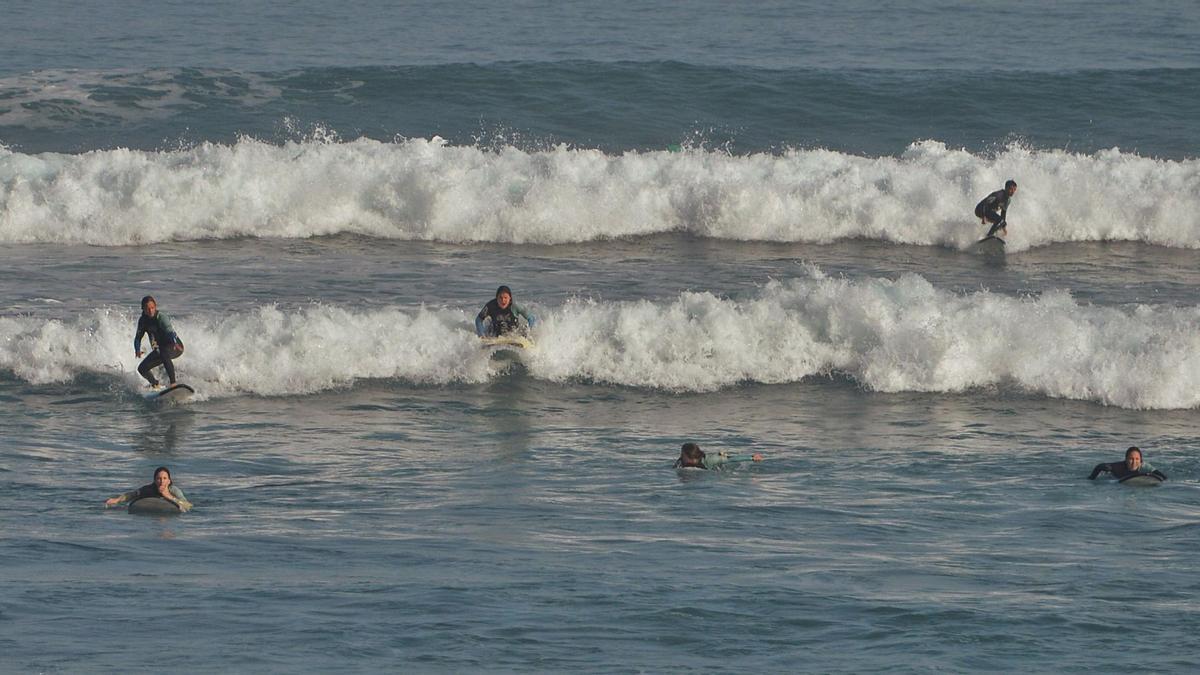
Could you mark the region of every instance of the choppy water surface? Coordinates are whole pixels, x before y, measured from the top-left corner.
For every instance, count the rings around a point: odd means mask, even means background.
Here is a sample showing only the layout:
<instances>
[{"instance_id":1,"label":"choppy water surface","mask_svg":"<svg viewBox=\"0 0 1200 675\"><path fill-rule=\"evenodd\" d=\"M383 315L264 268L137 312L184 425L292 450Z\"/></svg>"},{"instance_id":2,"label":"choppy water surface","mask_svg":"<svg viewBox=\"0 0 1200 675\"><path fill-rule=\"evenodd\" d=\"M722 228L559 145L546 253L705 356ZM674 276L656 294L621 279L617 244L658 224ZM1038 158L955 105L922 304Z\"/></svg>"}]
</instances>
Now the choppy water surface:
<instances>
[{"instance_id":1,"label":"choppy water surface","mask_svg":"<svg viewBox=\"0 0 1200 675\"><path fill-rule=\"evenodd\" d=\"M676 237L564 248L384 244L358 239L190 244L140 248L14 247L9 274L45 298L9 291L5 359L20 373L23 353L54 364L43 373L7 375L3 387L5 534L7 660L23 668L53 671L124 667L132 650L161 649L213 669L320 669L404 663L419 669L539 669L798 668L801 660L835 670L912 668L1071 670L1099 645L1127 638L1132 615L1139 638L1179 645L1170 667L1193 667L1191 544L1198 498L1190 411L1134 410L1048 396L1008 374L961 393L948 372L932 392L881 393L871 369L904 368L940 341L972 338L916 322L886 335L846 337L863 365L786 377L787 350L769 356L741 381L710 383L747 367L746 333L774 334L806 316L788 316L787 284L808 285L848 311L869 296L930 312L964 311L997 328L1024 310L1045 353L1012 350L1006 363L1043 362L1047 379L1070 379L1075 345L1057 343L1059 324L1096 311L1128 330L1146 310L1161 318L1183 311L1194 273L1185 260L1153 247L1090 245L993 261L940 249L840 246L727 245ZM128 343L134 314L118 301L167 272L190 282L159 296L190 309L175 315L191 350L177 364L205 395L187 407L151 409L137 395ZM547 352L523 366L450 349L491 274L473 262L506 259L516 287L544 319ZM104 496L143 483L158 464L169 464L198 510L180 518L157 521L99 508ZM1114 459L1133 442L1173 479L1155 490L1084 481L1093 463ZM679 443L692 438L710 449L764 452L768 461L713 473L670 469ZM1028 298L1049 277L1084 297L1050 303ZM1094 266L1121 261L1174 283L1146 284ZM1138 654L1108 654L1088 666L1118 672L1145 664ZM585 341L605 341L614 360L606 378ZM75 265L94 280L86 297L68 283ZM561 372L551 363L565 354L597 369ZM452 283L435 283L444 267L468 271ZM649 372L677 386L639 384ZM968 357L981 344L946 347ZM1115 382L1107 397L1132 395ZM846 317L831 309L826 330ZM424 329L402 320L426 314ZM697 301L700 316L680 318Z\"/></svg>"},{"instance_id":2,"label":"choppy water surface","mask_svg":"<svg viewBox=\"0 0 1200 675\"><path fill-rule=\"evenodd\" d=\"M1200 665L1196 550L1200 350L1198 152L1200 16L1191 2L842 5L506 4L403 2L332 9L305 2L10 7L0 29L0 672L105 672L153 665L200 672L459 671L1194 672ZM200 392L185 406L156 407L144 401L131 343L139 297L153 293L188 345L178 372ZM472 316L502 282L537 316L536 348L520 358L491 358L473 338ZM143 484L165 463L197 509L162 520L102 509L104 498ZM1016 177L1006 255L979 255L975 202ZM1084 477L1135 443L1170 481L1141 490ZM682 441L713 451L762 452L766 461L710 472L670 468Z\"/></svg>"},{"instance_id":3,"label":"choppy water surface","mask_svg":"<svg viewBox=\"0 0 1200 675\"><path fill-rule=\"evenodd\" d=\"M7 450L6 494L5 521L30 525L5 536L7 660L39 671L122 667L131 651L154 649L216 669L312 669L394 663L432 669L798 668L801 659L828 669L930 668L1071 670L1099 645L1134 638L1173 645L1169 667L1195 667L1193 546L1197 500L1189 414L1112 411L1084 403L1052 403L1007 393L957 396L869 394L838 380L687 396L580 385L549 385L518 374L485 384L445 388L377 384L311 397L206 401L181 410L149 411L135 397L78 394L78 388L4 385L6 437L25 438ZM162 522L99 509L100 485L125 486L159 463L170 463L199 508L186 516ZM1137 490L1082 480L1094 460L1111 456L1132 437L1155 449L1151 458L1178 478L1161 488ZM708 447L761 450L769 461L723 473L679 472L668 468L676 441L700 437ZM1089 666L1113 672L1144 666L1144 653L1115 651Z\"/></svg>"}]
</instances>

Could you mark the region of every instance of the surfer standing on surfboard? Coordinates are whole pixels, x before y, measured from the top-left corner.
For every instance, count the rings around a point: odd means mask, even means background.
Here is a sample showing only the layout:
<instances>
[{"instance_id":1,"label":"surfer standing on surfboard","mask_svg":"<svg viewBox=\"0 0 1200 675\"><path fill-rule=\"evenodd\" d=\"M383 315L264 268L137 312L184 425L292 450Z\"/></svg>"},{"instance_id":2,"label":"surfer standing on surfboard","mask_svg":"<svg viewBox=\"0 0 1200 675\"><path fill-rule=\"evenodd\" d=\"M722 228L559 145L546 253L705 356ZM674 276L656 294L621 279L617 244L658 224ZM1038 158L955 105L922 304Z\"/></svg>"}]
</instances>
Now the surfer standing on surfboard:
<instances>
[{"instance_id":1,"label":"surfer standing on surfboard","mask_svg":"<svg viewBox=\"0 0 1200 675\"><path fill-rule=\"evenodd\" d=\"M523 318L531 329L536 323L536 318L513 302L511 290L506 286L501 285L497 290L495 298L484 306L475 319L476 334L480 337L497 337L520 330L519 318Z\"/></svg>"},{"instance_id":2,"label":"surfer standing on surfboard","mask_svg":"<svg viewBox=\"0 0 1200 675\"><path fill-rule=\"evenodd\" d=\"M149 335L152 350L138 367L138 372L149 382L149 386L157 388L159 383L152 373L152 369L160 365L164 367L171 385L176 385L176 374L172 360L182 355L184 346L165 315L158 312L155 299L148 295L141 300L142 313L139 319L134 340L135 355L140 358L143 354L141 343L143 335Z\"/></svg>"},{"instance_id":3,"label":"surfer standing on surfboard","mask_svg":"<svg viewBox=\"0 0 1200 675\"><path fill-rule=\"evenodd\" d=\"M995 236L997 231L1006 236L1006 214L1010 199L1014 196L1017 190L1017 183L1011 179L1006 181L1004 189L995 191L984 198L975 208L975 215L981 219L982 224L992 224L985 238Z\"/></svg>"}]
</instances>

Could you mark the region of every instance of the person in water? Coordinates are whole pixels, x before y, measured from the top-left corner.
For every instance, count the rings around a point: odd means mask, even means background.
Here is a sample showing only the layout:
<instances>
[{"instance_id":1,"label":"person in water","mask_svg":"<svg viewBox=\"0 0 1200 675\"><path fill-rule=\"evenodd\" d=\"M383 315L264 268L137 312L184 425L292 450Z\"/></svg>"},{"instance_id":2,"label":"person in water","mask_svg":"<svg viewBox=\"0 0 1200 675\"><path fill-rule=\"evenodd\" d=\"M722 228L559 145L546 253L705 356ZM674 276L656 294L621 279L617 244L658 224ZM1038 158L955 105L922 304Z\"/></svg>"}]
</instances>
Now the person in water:
<instances>
[{"instance_id":1,"label":"person in water","mask_svg":"<svg viewBox=\"0 0 1200 675\"><path fill-rule=\"evenodd\" d=\"M475 324L476 332L479 337L497 337L520 330L519 318L523 318L531 329L536 324L536 318L513 302L511 290L506 286L500 286L497 290L495 298L487 303L475 318Z\"/></svg>"},{"instance_id":2,"label":"person in water","mask_svg":"<svg viewBox=\"0 0 1200 675\"><path fill-rule=\"evenodd\" d=\"M164 367L171 385L176 385L176 376L173 360L180 357L185 348L167 317L158 311L155 299L148 295L141 300L142 313L138 322L134 342L136 356L140 358L143 354L141 344L143 335L148 335L152 350L138 367L138 371L148 382L151 387L158 387L160 383L152 373L152 369L160 365Z\"/></svg>"},{"instance_id":3,"label":"person in water","mask_svg":"<svg viewBox=\"0 0 1200 675\"><path fill-rule=\"evenodd\" d=\"M105 507L111 507L126 503L132 503L140 499L156 497L161 498L173 504L183 512L190 510L194 506L187 499L181 489L173 484L169 469L164 466L155 469L152 483L111 498L105 501Z\"/></svg>"},{"instance_id":4,"label":"person in water","mask_svg":"<svg viewBox=\"0 0 1200 675\"><path fill-rule=\"evenodd\" d=\"M1137 447L1129 447L1125 454L1125 460L1121 462L1103 463L1096 465L1088 479L1093 480L1103 473L1110 473L1114 478L1121 480L1134 475L1149 474L1157 477L1161 480L1166 480L1166 475L1156 469L1147 462L1144 462L1141 450Z\"/></svg>"},{"instance_id":5,"label":"person in water","mask_svg":"<svg viewBox=\"0 0 1200 675\"><path fill-rule=\"evenodd\" d=\"M1015 181L1010 179L1005 184L1004 189L995 191L984 198L975 208L975 215L980 218L983 224L992 223L986 237L992 237L999 231L1006 236L1006 214L1010 199L1014 196L1017 190L1017 185Z\"/></svg>"},{"instance_id":6,"label":"person in water","mask_svg":"<svg viewBox=\"0 0 1200 675\"><path fill-rule=\"evenodd\" d=\"M721 452L715 456L709 456L695 443L688 442L682 445L680 455L674 464L674 468L684 468L689 467L707 469L716 469L726 464L750 461L758 462L763 460L763 456L757 453L750 455L729 455L725 452Z\"/></svg>"}]
</instances>

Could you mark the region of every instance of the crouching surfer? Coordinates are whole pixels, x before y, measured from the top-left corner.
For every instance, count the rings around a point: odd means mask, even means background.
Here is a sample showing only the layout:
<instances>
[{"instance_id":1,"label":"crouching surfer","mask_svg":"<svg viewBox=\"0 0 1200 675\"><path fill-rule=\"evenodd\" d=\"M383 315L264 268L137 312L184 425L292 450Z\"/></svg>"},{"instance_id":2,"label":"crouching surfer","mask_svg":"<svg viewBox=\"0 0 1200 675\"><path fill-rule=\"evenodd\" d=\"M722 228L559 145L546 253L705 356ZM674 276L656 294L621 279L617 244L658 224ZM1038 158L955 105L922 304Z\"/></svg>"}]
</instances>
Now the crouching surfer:
<instances>
[{"instance_id":1,"label":"crouching surfer","mask_svg":"<svg viewBox=\"0 0 1200 675\"><path fill-rule=\"evenodd\" d=\"M132 503L144 498L160 498L174 505L182 512L186 512L194 506L188 501L181 489L173 484L169 469L164 466L155 469L152 483L111 498L105 501L105 507L112 507L127 503Z\"/></svg>"},{"instance_id":2,"label":"crouching surfer","mask_svg":"<svg viewBox=\"0 0 1200 675\"><path fill-rule=\"evenodd\" d=\"M1120 481L1134 476L1145 475L1153 476L1161 481L1167 478L1165 474L1157 470L1147 462L1144 462L1141 450L1137 447L1129 447L1126 452L1124 461L1097 464L1088 478L1093 480L1103 473L1108 473Z\"/></svg>"},{"instance_id":3,"label":"crouching surfer","mask_svg":"<svg viewBox=\"0 0 1200 675\"><path fill-rule=\"evenodd\" d=\"M674 468L684 468L689 467L707 469L716 469L726 464L751 461L758 462L764 458L761 454L730 455L722 451L714 456L705 454L697 444L689 442L682 445L680 455L674 464Z\"/></svg>"},{"instance_id":4,"label":"crouching surfer","mask_svg":"<svg viewBox=\"0 0 1200 675\"><path fill-rule=\"evenodd\" d=\"M975 208L975 215L981 219L982 224L992 224L985 238L994 237L998 231L1003 235L1007 234L1006 214L1009 202L1016 193L1017 185L1015 181L1010 179L1005 184L1004 189L992 192L979 202Z\"/></svg>"},{"instance_id":5,"label":"crouching surfer","mask_svg":"<svg viewBox=\"0 0 1200 675\"><path fill-rule=\"evenodd\" d=\"M530 330L536 324L536 318L513 301L511 290L506 286L501 285L497 290L495 298L486 303L475 319L476 334L480 337L500 337L507 334L523 332L519 319L523 319Z\"/></svg>"},{"instance_id":6,"label":"crouching surfer","mask_svg":"<svg viewBox=\"0 0 1200 675\"><path fill-rule=\"evenodd\" d=\"M140 358L143 353L141 345L143 335L148 335L152 350L138 367L138 371L148 382L150 387L156 388L160 385L151 370L160 365L164 367L171 385L176 385L176 376L173 359L180 357L185 349L167 317L158 311L155 299L148 295L141 300L142 313L138 322L134 341L135 355Z\"/></svg>"}]
</instances>

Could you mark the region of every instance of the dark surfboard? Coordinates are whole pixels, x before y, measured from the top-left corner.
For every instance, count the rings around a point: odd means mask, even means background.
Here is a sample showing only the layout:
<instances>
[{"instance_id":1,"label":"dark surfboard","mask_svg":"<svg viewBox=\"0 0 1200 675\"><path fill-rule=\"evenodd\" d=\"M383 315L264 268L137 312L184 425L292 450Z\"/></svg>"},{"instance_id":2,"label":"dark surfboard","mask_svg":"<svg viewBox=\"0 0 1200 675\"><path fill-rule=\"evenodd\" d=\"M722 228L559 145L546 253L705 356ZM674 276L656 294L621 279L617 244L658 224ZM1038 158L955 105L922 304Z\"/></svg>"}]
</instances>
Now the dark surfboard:
<instances>
[{"instance_id":1,"label":"dark surfboard","mask_svg":"<svg viewBox=\"0 0 1200 675\"><path fill-rule=\"evenodd\" d=\"M188 400L196 391L187 384L178 383L160 390L156 390L148 392L144 395L146 399L153 402L174 403L178 403Z\"/></svg>"}]
</instances>

